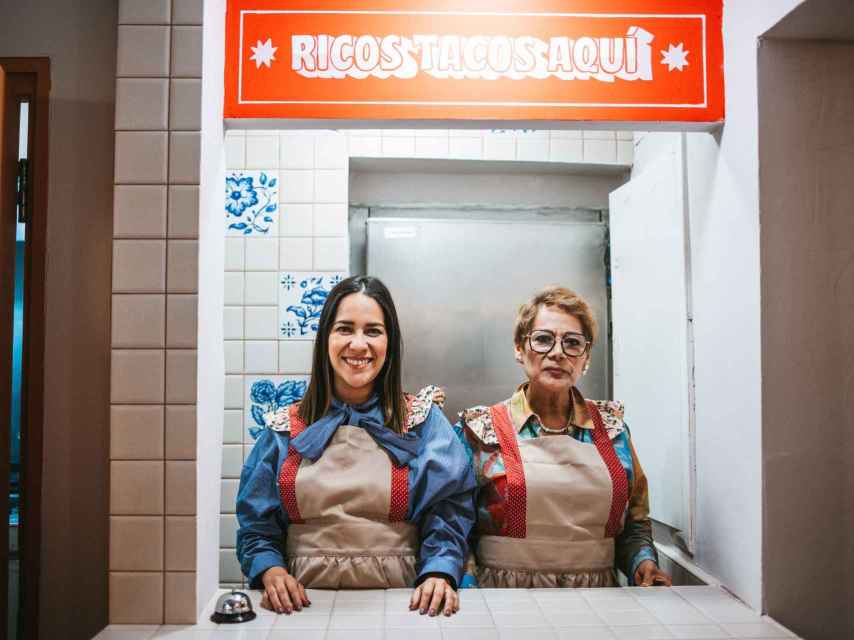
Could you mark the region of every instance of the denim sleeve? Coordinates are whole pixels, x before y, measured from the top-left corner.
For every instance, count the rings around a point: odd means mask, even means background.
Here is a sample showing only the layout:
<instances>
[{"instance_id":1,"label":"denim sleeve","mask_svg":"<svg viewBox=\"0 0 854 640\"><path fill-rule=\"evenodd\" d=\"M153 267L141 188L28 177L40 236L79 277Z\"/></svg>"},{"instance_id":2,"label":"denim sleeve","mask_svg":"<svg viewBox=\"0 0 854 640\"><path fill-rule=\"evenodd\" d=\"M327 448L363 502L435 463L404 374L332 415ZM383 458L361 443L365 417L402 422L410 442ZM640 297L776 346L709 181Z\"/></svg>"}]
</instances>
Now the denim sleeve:
<instances>
[{"instance_id":1,"label":"denim sleeve","mask_svg":"<svg viewBox=\"0 0 854 640\"><path fill-rule=\"evenodd\" d=\"M237 554L243 574L250 580L250 588L261 588L261 577L266 570L275 566L286 567L284 541L287 528L287 518L281 507L278 488L278 471L287 452L288 434L265 429L261 433L242 469L236 507L239 526L237 534Z\"/></svg>"},{"instance_id":2,"label":"denim sleeve","mask_svg":"<svg viewBox=\"0 0 854 640\"><path fill-rule=\"evenodd\" d=\"M475 483L470 461L462 444L442 412L434 406L419 429L424 445L416 460L410 466L411 519L419 528L421 542L417 584L428 574L440 573L450 577L454 588L460 584L468 547L467 540L474 522L474 509L473 494Z\"/></svg>"}]
</instances>

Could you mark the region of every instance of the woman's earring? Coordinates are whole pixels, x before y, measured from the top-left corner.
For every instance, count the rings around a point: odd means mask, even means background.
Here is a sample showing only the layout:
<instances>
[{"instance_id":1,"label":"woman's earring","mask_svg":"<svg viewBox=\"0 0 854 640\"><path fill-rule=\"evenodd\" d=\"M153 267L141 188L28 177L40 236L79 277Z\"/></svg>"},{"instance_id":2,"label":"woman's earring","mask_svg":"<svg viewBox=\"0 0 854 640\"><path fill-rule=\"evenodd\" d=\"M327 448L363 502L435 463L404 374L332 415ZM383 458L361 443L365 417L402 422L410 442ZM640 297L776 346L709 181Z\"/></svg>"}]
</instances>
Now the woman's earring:
<instances>
[{"instance_id":1,"label":"woman's earring","mask_svg":"<svg viewBox=\"0 0 854 640\"><path fill-rule=\"evenodd\" d=\"M589 359L585 364L582 370L582 376L586 374L588 372L590 364Z\"/></svg>"}]
</instances>

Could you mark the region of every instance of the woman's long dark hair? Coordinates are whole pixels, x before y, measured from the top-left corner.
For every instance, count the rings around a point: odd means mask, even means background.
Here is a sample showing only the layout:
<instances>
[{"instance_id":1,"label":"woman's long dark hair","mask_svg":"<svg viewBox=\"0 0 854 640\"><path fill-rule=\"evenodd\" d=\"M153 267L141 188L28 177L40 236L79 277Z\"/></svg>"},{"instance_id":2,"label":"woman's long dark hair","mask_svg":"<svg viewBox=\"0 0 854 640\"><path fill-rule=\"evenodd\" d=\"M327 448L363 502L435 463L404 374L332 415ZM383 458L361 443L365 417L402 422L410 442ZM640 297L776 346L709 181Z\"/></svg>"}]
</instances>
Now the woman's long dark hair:
<instances>
[{"instance_id":1,"label":"woman's long dark hair","mask_svg":"<svg viewBox=\"0 0 854 640\"><path fill-rule=\"evenodd\" d=\"M333 394L333 371L328 353L329 336L341 301L344 297L356 293L362 293L376 301L382 310L388 339L388 344L385 363L374 382L374 389L378 394L387 427L398 433L403 432L406 416L406 403L403 392L401 379L403 346L399 322L394 303L386 286L377 278L369 276L353 276L340 282L330 291L321 313L314 347L311 378L299 410L299 415L308 425L321 418L328 412Z\"/></svg>"}]
</instances>

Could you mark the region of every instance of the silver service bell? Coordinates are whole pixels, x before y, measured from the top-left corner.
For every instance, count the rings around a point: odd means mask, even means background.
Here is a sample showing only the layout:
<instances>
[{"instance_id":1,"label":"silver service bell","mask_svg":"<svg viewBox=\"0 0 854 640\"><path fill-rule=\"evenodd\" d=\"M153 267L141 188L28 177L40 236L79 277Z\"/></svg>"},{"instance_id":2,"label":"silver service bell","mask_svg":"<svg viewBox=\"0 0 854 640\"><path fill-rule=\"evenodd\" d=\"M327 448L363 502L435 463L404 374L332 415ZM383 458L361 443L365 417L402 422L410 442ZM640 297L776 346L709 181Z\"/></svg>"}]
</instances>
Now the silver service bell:
<instances>
[{"instance_id":1,"label":"silver service bell","mask_svg":"<svg viewBox=\"0 0 854 640\"><path fill-rule=\"evenodd\" d=\"M246 593L233 590L231 592L221 595L216 602L215 610L210 619L217 624L223 624L238 623L253 620L256 616L249 597Z\"/></svg>"}]
</instances>

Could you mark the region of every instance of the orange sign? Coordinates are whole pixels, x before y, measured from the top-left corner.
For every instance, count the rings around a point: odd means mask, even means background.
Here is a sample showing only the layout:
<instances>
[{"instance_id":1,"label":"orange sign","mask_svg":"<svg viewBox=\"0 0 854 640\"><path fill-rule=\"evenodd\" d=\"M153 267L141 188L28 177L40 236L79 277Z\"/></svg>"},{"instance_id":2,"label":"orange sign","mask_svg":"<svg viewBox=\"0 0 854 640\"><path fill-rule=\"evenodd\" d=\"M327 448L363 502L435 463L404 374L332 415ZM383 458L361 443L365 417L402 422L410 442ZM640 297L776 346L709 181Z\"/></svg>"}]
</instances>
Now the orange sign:
<instances>
[{"instance_id":1,"label":"orange sign","mask_svg":"<svg viewBox=\"0 0 854 640\"><path fill-rule=\"evenodd\" d=\"M723 120L722 0L514 0L425 0L338 0L228 0L224 117L363 120L516 120L716 122Z\"/></svg>"}]
</instances>

